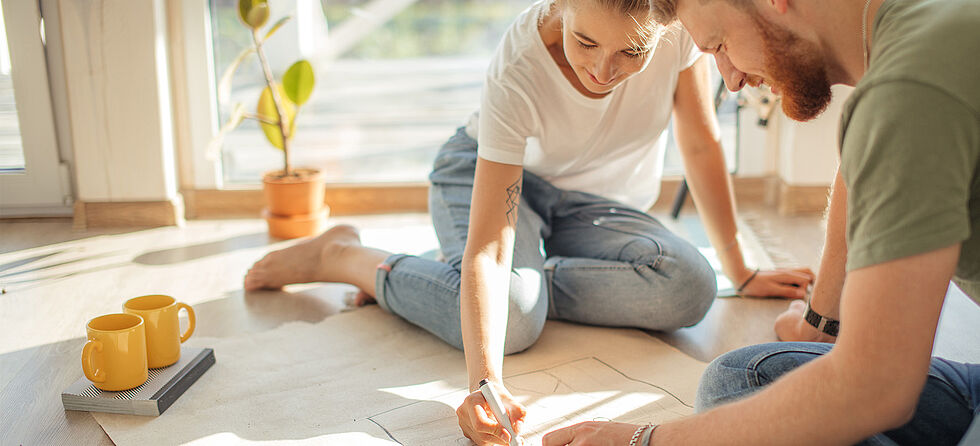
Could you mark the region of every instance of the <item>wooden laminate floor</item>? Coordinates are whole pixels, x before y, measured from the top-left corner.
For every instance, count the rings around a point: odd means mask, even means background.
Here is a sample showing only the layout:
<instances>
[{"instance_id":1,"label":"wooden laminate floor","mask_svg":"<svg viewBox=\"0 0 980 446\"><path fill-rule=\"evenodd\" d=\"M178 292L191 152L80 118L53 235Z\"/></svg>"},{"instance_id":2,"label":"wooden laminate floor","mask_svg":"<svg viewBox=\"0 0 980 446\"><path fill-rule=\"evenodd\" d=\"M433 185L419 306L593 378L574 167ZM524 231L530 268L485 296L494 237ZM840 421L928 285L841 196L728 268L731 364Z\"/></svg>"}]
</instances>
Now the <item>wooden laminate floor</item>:
<instances>
[{"instance_id":1,"label":"wooden laminate floor","mask_svg":"<svg viewBox=\"0 0 980 446\"><path fill-rule=\"evenodd\" d=\"M268 239L263 221L257 219L190 221L183 227L75 231L67 219L0 220L0 334L0 444L106 444L110 441L89 413L63 411L59 393L80 376L80 352L85 340L85 322L100 314L118 312L125 299L144 294L169 294L195 307L198 322L197 335L221 337L267 330L291 320L316 322L344 310L353 287L333 284L292 285L283 291L243 292L240 281L249 266L267 252L293 243ZM668 334L654 334L703 362L740 346L775 340L771 322L788 304L780 300L720 299L699 325ZM777 263L806 265L817 268L823 231L819 216L780 217L767 208L742 208L742 217L769 246ZM364 243L398 252L421 253L437 245L427 214L334 218L332 223L352 223L361 228ZM980 310L960 293L953 292L947 301L935 352L955 360L980 362Z\"/></svg>"}]
</instances>

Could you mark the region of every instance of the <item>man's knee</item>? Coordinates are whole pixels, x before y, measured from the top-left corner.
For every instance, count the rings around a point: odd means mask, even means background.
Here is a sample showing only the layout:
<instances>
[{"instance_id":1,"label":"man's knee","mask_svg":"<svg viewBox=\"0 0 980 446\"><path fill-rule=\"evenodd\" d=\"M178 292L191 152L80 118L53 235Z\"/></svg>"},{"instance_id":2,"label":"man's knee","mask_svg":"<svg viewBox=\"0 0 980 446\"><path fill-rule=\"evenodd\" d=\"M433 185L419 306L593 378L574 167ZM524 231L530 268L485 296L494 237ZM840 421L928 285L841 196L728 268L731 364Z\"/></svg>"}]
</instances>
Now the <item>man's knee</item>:
<instances>
[{"instance_id":1,"label":"man's knee","mask_svg":"<svg viewBox=\"0 0 980 446\"><path fill-rule=\"evenodd\" d=\"M739 349L718 357L707 366L701 378L695 401L695 411L701 413L744 394L751 388L746 378L748 362Z\"/></svg>"},{"instance_id":2,"label":"man's knee","mask_svg":"<svg viewBox=\"0 0 980 446\"><path fill-rule=\"evenodd\" d=\"M776 342L749 346L734 350L717 358L707 366L701 380L696 399L695 410L701 412L748 395L768 385L783 375L831 350L833 344Z\"/></svg>"}]
</instances>

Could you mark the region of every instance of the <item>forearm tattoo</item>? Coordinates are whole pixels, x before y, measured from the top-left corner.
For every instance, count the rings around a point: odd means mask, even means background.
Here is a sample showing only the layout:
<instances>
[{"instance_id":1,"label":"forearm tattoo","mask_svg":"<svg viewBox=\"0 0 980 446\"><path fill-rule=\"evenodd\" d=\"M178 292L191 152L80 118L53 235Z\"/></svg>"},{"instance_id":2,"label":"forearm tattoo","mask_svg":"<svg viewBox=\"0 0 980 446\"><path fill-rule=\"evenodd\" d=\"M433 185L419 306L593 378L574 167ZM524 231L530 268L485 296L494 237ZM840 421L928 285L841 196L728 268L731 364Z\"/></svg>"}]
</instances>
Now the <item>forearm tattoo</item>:
<instances>
[{"instance_id":1,"label":"forearm tattoo","mask_svg":"<svg viewBox=\"0 0 980 446\"><path fill-rule=\"evenodd\" d=\"M507 195L506 203L508 207L506 214L507 220L510 226L516 226L518 215L518 211L519 201L521 194L522 177L518 177L517 180L506 189Z\"/></svg>"}]
</instances>

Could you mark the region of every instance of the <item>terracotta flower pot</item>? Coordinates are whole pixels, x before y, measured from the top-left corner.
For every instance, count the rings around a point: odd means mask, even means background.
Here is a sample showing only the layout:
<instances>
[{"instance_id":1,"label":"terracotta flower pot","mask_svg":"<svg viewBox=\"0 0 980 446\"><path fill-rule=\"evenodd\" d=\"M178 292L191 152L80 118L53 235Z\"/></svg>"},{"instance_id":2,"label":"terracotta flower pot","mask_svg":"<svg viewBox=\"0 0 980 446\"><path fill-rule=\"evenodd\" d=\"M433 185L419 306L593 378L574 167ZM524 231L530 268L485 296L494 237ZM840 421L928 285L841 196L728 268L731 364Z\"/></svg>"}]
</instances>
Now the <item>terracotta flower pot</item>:
<instances>
[{"instance_id":1,"label":"terracotta flower pot","mask_svg":"<svg viewBox=\"0 0 980 446\"><path fill-rule=\"evenodd\" d=\"M295 174L284 178L281 170L266 173L263 178L263 187L266 205L263 215L269 224L270 235L280 238L294 238L314 235L325 229L329 209L324 203L324 184L322 172L314 169L294 169Z\"/></svg>"},{"instance_id":2,"label":"terracotta flower pot","mask_svg":"<svg viewBox=\"0 0 980 446\"><path fill-rule=\"evenodd\" d=\"M294 175L283 177L281 170L266 173L263 178L264 194L267 207L272 214L286 216L301 214L313 214L322 208L324 200L324 176L318 169L293 169Z\"/></svg>"},{"instance_id":3,"label":"terracotta flower pot","mask_svg":"<svg viewBox=\"0 0 980 446\"><path fill-rule=\"evenodd\" d=\"M320 233L326 229L327 218L329 214L329 207L325 205L319 212L312 214L303 214L288 216L281 216L270 213L268 209L263 209L262 216L266 219L268 226L270 235L277 238L288 239L311 236Z\"/></svg>"}]
</instances>

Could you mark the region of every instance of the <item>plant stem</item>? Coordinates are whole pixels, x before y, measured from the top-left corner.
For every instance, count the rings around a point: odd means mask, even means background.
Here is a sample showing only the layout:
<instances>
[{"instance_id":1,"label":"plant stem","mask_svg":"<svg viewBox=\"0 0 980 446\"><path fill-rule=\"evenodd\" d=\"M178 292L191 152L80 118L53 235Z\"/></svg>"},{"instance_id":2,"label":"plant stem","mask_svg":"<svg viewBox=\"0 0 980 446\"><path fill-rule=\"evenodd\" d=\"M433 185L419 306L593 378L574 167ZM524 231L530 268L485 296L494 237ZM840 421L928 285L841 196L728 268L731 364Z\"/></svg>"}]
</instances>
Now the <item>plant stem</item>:
<instances>
[{"instance_id":1,"label":"plant stem","mask_svg":"<svg viewBox=\"0 0 980 446\"><path fill-rule=\"evenodd\" d=\"M278 125L278 123L260 115L254 114L244 113L244 117L249 119L253 119L262 123L270 125Z\"/></svg>"},{"instance_id":2,"label":"plant stem","mask_svg":"<svg viewBox=\"0 0 980 446\"><path fill-rule=\"evenodd\" d=\"M257 30L253 30L252 37L262 68L263 72L279 117L278 124L282 138L282 148L284 156L284 169L283 176L289 176L292 174L290 166L289 149L289 133L288 124L284 121L287 117L282 106L282 100L279 95L271 70L264 52L262 42L259 37Z\"/></svg>"}]
</instances>

